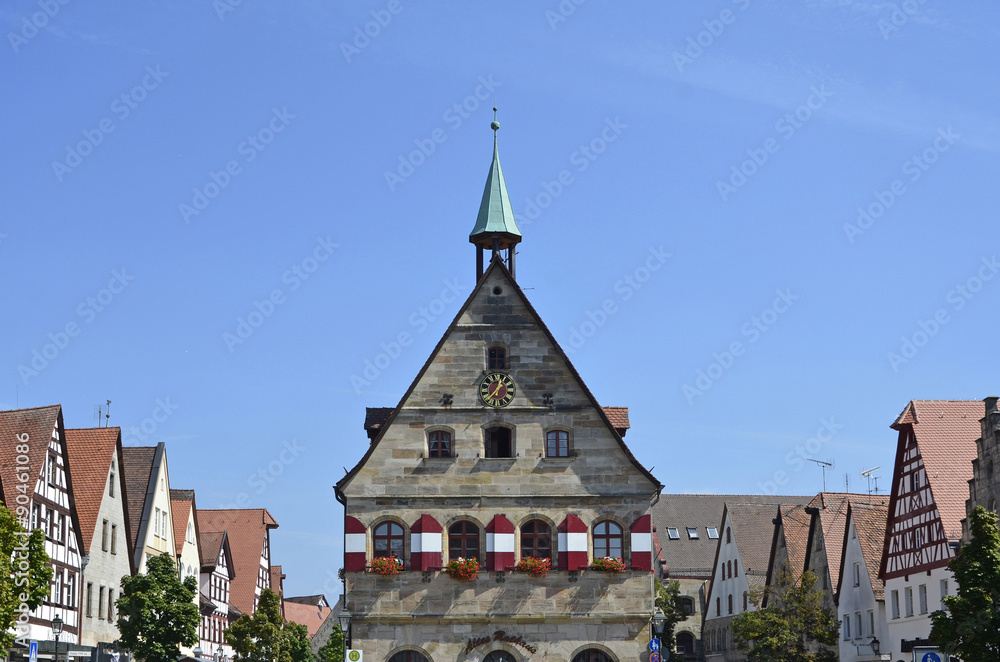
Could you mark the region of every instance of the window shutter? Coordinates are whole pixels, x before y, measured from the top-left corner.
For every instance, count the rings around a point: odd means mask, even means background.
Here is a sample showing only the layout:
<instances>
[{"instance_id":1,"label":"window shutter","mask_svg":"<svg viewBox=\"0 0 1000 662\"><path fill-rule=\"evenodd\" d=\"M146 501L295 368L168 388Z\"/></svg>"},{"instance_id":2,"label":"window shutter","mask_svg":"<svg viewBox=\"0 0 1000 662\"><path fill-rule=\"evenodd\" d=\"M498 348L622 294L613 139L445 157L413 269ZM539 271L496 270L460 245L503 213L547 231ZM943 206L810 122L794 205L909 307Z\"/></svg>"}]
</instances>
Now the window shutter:
<instances>
[{"instance_id":1,"label":"window shutter","mask_svg":"<svg viewBox=\"0 0 1000 662\"><path fill-rule=\"evenodd\" d=\"M345 516L345 543L344 566L345 572L355 572L364 571L366 566L366 548L367 530L360 520L351 516Z\"/></svg>"},{"instance_id":2,"label":"window shutter","mask_svg":"<svg viewBox=\"0 0 1000 662\"><path fill-rule=\"evenodd\" d=\"M410 568L419 571L429 571L442 567L442 526L431 516L423 513L411 528L410 538L411 542Z\"/></svg>"},{"instance_id":3,"label":"window shutter","mask_svg":"<svg viewBox=\"0 0 1000 662\"><path fill-rule=\"evenodd\" d=\"M486 527L486 569L490 571L501 571L512 570L515 564L515 537L513 524L503 515L499 514L494 517Z\"/></svg>"}]
</instances>

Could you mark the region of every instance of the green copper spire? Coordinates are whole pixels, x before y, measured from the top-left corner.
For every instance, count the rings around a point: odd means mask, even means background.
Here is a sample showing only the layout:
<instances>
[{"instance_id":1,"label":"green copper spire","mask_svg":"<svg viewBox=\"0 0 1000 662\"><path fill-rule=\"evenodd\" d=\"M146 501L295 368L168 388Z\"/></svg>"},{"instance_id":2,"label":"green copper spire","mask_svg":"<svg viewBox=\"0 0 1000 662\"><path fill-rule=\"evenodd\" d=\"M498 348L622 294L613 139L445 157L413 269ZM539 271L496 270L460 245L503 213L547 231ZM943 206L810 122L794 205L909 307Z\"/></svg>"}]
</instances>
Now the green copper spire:
<instances>
[{"instance_id":1,"label":"green copper spire","mask_svg":"<svg viewBox=\"0 0 1000 662\"><path fill-rule=\"evenodd\" d=\"M470 236L470 242L478 244L486 233L507 235L505 243L516 243L520 240L521 234L517 228L507 189L499 160L496 133L500 126L495 117L490 127L494 130L494 146L493 157L475 226Z\"/></svg>"}]
</instances>

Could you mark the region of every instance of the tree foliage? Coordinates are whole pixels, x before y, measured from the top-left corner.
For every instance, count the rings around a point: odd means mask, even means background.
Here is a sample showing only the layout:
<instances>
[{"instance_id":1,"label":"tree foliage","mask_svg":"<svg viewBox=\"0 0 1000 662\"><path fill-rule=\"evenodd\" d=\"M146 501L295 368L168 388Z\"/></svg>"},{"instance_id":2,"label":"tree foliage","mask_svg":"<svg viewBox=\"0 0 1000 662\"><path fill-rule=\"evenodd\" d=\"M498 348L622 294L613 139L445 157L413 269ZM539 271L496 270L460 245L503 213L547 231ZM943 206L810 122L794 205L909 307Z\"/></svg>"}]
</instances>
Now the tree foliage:
<instances>
[{"instance_id":1,"label":"tree foliage","mask_svg":"<svg viewBox=\"0 0 1000 662\"><path fill-rule=\"evenodd\" d=\"M320 662L343 662L344 650L344 635L340 625L336 623L332 629L330 637L326 644L318 650L318 655Z\"/></svg>"},{"instance_id":2,"label":"tree foliage","mask_svg":"<svg viewBox=\"0 0 1000 662\"><path fill-rule=\"evenodd\" d=\"M53 573L45 548L45 532L39 528L28 532L10 510L0 504L0 627L0 650L5 651L18 639L25 638L28 614L40 605L47 596Z\"/></svg>"},{"instance_id":3,"label":"tree foliage","mask_svg":"<svg viewBox=\"0 0 1000 662\"><path fill-rule=\"evenodd\" d=\"M304 625L291 622L286 622L284 628L284 632L288 642L292 662L314 662L315 656L312 651L308 633L308 628Z\"/></svg>"},{"instance_id":4,"label":"tree foliage","mask_svg":"<svg viewBox=\"0 0 1000 662\"><path fill-rule=\"evenodd\" d=\"M654 578L655 607L663 613L666 618L661 635L661 646L666 650L673 650L675 639L675 628L677 624L687 618L688 614L680 595L680 583L675 580L664 583Z\"/></svg>"},{"instance_id":5,"label":"tree foliage","mask_svg":"<svg viewBox=\"0 0 1000 662\"><path fill-rule=\"evenodd\" d=\"M1000 533L996 514L990 512L981 506L977 506L969 517L971 540L949 564L957 584L957 595L945 596L944 601L947 611L935 611L932 615L931 642L945 652L960 657L966 662L994 662L1000 658Z\"/></svg>"},{"instance_id":6,"label":"tree foliage","mask_svg":"<svg viewBox=\"0 0 1000 662\"><path fill-rule=\"evenodd\" d=\"M815 588L816 576L807 570L797 582L787 566L782 566L775 574L772 586L765 590L752 590L749 597L757 610L743 612L732 619L734 641L739 649L747 654L747 662L835 662L839 657L832 647L837 645L839 625L835 616L822 607L823 592ZM759 608L766 594L768 607Z\"/></svg>"},{"instance_id":7,"label":"tree foliage","mask_svg":"<svg viewBox=\"0 0 1000 662\"><path fill-rule=\"evenodd\" d=\"M292 662L291 647L283 630L284 623L280 610L280 599L272 590L266 589L261 593L256 610L252 615L244 614L226 631L226 640L233 647L236 662Z\"/></svg>"},{"instance_id":8,"label":"tree foliage","mask_svg":"<svg viewBox=\"0 0 1000 662\"><path fill-rule=\"evenodd\" d=\"M132 652L134 656L147 662L171 662L181 655L180 646L194 646L198 644L199 611L194 601L197 594L197 579L192 576L186 578L183 583L179 580L174 560L168 552L148 559L146 573L121 578L121 597L117 600L118 616L117 622L122 646Z\"/></svg>"}]
</instances>

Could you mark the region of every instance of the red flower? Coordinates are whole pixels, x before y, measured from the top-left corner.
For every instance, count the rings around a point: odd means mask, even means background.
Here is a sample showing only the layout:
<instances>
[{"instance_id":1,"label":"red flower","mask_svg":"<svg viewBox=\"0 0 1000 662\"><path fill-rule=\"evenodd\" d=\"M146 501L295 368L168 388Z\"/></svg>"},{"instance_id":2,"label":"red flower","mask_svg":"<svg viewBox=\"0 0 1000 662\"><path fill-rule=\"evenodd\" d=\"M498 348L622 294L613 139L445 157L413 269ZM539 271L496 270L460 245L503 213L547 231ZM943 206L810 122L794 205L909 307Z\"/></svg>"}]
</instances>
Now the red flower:
<instances>
[{"instance_id":1,"label":"red flower","mask_svg":"<svg viewBox=\"0 0 1000 662\"><path fill-rule=\"evenodd\" d=\"M543 578L547 576L551 568L551 560L547 558L541 558L525 557L516 564L515 569L520 572L528 572L531 576Z\"/></svg>"}]
</instances>

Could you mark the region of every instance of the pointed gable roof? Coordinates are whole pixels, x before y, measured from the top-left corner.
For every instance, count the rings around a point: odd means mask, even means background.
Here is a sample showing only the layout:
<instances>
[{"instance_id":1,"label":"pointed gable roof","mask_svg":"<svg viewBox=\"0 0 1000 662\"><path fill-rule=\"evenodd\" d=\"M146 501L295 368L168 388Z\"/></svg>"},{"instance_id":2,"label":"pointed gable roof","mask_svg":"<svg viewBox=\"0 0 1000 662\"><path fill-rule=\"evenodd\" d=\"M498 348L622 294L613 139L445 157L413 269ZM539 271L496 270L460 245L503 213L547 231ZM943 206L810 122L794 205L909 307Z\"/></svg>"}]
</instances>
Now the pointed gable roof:
<instances>
[{"instance_id":1,"label":"pointed gable roof","mask_svg":"<svg viewBox=\"0 0 1000 662\"><path fill-rule=\"evenodd\" d=\"M173 522L172 522L176 552L178 556L182 553L186 540L187 524L194 508L195 495L194 490L170 489L171 507ZM195 539L197 540L197 520L195 516L194 520L195 532Z\"/></svg>"},{"instance_id":2,"label":"pointed gable roof","mask_svg":"<svg viewBox=\"0 0 1000 662\"><path fill-rule=\"evenodd\" d=\"M5 411L0 412L0 483L3 501L8 508L13 508L16 503L17 491L16 467L25 466L15 460L20 454L15 450L21 435L27 434L28 446L29 467L35 478L41 476L45 468L49 445L54 431L62 431L63 427L61 405L57 405Z\"/></svg>"},{"instance_id":3,"label":"pointed gable roof","mask_svg":"<svg viewBox=\"0 0 1000 662\"><path fill-rule=\"evenodd\" d=\"M880 567L886 526L888 515L888 506L884 499L882 502L869 504L862 501L849 502L844 533L838 578L836 585L837 596L840 596L844 574L844 567L847 545L849 541L850 522L853 521L854 526L876 600L884 601L884 582L878 579L877 573Z\"/></svg>"},{"instance_id":4,"label":"pointed gable roof","mask_svg":"<svg viewBox=\"0 0 1000 662\"><path fill-rule=\"evenodd\" d=\"M801 505L789 505L785 504L778 507L778 518L780 527L775 525L774 532L775 537L779 536L779 531L783 532L785 545L793 578L798 581L805 569L807 554L809 549L811 516L806 510L807 506ZM774 570L773 566L775 549L773 544L769 554L768 581L769 583Z\"/></svg>"},{"instance_id":5,"label":"pointed gable roof","mask_svg":"<svg viewBox=\"0 0 1000 662\"><path fill-rule=\"evenodd\" d=\"M115 475L116 492L122 501L128 552L131 560L131 542L128 535L129 523L127 488L122 472L121 449L121 432L119 427L66 429L66 441L68 460L74 475L74 490L83 541L83 554L89 554L96 527L97 520L103 500L108 493L108 480L112 460L117 460L118 470Z\"/></svg>"},{"instance_id":6,"label":"pointed gable roof","mask_svg":"<svg viewBox=\"0 0 1000 662\"><path fill-rule=\"evenodd\" d=\"M157 451L157 447L123 447L122 452L123 465L122 470L126 485L129 525L129 536L134 550L139 546L138 537L146 507L147 494L149 489Z\"/></svg>"},{"instance_id":7,"label":"pointed gable roof","mask_svg":"<svg viewBox=\"0 0 1000 662\"><path fill-rule=\"evenodd\" d=\"M399 415L401 407L406 403L455 329L479 294L485 284L496 276L505 281L505 286L511 289L526 310L526 314L544 335L558 358L562 361L573 379L591 405L599 414L608 431L616 441L630 463L650 482L657 495L663 486L633 455L609 418L606 410L599 404L574 367L565 352L555 339L499 257L495 255L489 267L480 279L402 397L387 419L380 425L378 433L361 459L335 486L337 498L343 502L345 497L343 491L368 460L378 447L386 432Z\"/></svg>"},{"instance_id":8,"label":"pointed gable roof","mask_svg":"<svg viewBox=\"0 0 1000 662\"><path fill-rule=\"evenodd\" d=\"M852 503L866 503L887 505L889 497L854 493L843 493L821 492L809 505L809 510L813 515L812 529L810 533L810 550L806 560L808 566L815 539L816 527L821 528L831 579L831 586L835 587L839 586L842 563L843 544L848 512Z\"/></svg>"},{"instance_id":9,"label":"pointed gable roof","mask_svg":"<svg viewBox=\"0 0 1000 662\"><path fill-rule=\"evenodd\" d=\"M917 444L934 501L939 513L945 534L953 541L961 538L961 521L966 515L965 502L969 494L968 481L973 478L972 462L977 456L976 441L981 435L982 402L977 400L914 400L909 402L891 426L893 430L902 431L909 427L912 431ZM898 483L899 464L907 441L902 434L899 443L889 511L894 512Z\"/></svg>"},{"instance_id":10,"label":"pointed gable roof","mask_svg":"<svg viewBox=\"0 0 1000 662\"><path fill-rule=\"evenodd\" d=\"M198 510L196 514L199 530L206 533L226 533L232 554L232 565L235 575L231 582L230 604L238 608L242 613L253 614L255 605L255 592L262 554L267 538L268 531L279 526L266 508L248 509Z\"/></svg>"}]
</instances>

